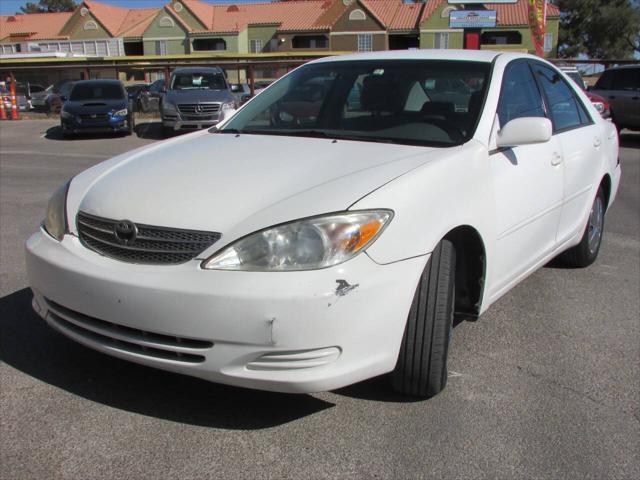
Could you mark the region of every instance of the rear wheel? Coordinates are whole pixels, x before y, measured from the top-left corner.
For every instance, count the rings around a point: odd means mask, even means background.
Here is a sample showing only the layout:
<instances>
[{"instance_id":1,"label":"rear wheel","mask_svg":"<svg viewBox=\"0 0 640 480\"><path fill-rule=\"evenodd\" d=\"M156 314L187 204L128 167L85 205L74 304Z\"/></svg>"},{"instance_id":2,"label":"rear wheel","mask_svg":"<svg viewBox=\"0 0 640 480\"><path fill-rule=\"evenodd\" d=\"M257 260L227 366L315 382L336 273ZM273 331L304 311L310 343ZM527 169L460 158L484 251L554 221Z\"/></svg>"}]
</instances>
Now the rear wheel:
<instances>
[{"instance_id":1,"label":"rear wheel","mask_svg":"<svg viewBox=\"0 0 640 480\"><path fill-rule=\"evenodd\" d=\"M605 203L605 197L602 187L600 187L593 203L587 224L580 243L565 252L561 256L562 261L570 266L582 268L591 265L597 258L601 244L604 229Z\"/></svg>"},{"instance_id":2,"label":"rear wheel","mask_svg":"<svg viewBox=\"0 0 640 480\"><path fill-rule=\"evenodd\" d=\"M454 310L455 282L455 265L456 261L455 250L451 242L442 240L432 254L420 278L410 310L397 363L392 375L392 383L394 390L403 394L428 398L434 396L444 389L447 379L447 361Z\"/></svg>"}]
</instances>

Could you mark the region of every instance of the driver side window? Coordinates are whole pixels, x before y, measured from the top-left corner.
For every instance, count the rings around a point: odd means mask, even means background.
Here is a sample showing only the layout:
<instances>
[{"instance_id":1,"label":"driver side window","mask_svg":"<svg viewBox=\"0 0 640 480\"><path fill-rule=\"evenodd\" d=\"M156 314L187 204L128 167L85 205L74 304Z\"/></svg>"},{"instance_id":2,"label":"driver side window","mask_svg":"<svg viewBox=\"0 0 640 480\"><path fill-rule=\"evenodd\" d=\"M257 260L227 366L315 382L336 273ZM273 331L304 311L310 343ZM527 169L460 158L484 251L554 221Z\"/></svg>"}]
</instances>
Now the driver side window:
<instances>
[{"instance_id":1,"label":"driver side window","mask_svg":"<svg viewBox=\"0 0 640 480\"><path fill-rule=\"evenodd\" d=\"M498 108L498 112L501 128L513 119L524 117L546 117L542 97L529 66L526 62L517 62L508 66L503 78L503 83Z\"/></svg>"}]
</instances>

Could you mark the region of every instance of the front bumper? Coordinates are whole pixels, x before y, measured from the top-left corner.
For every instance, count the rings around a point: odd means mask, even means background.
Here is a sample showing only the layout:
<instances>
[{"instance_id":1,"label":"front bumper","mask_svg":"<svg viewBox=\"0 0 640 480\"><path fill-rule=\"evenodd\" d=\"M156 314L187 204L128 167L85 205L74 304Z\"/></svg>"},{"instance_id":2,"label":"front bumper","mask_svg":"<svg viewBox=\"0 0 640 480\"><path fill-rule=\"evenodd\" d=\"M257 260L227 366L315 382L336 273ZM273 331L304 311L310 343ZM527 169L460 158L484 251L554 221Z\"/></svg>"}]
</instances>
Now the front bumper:
<instances>
[{"instance_id":1,"label":"front bumper","mask_svg":"<svg viewBox=\"0 0 640 480\"><path fill-rule=\"evenodd\" d=\"M219 118L203 120L183 120L178 116L169 116L167 117L163 116L162 121L163 128L177 130L189 130L209 128L219 123Z\"/></svg>"},{"instance_id":2,"label":"front bumper","mask_svg":"<svg viewBox=\"0 0 640 480\"><path fill-rule=\"evenodd\" d=\"M88 120L82 121L76 117L71 119L61 118L61 125L63 132L68 133L124 133L130 131L126 117L110 117L104 120Z\"/></svg>"},{"instance_id":3,"label":"front bumper","mask_svg":"<svg viewBox=\"0 0 640 480\"><path fill-rule=\"evenodd\" d=\"M26 242L26 259L29 281L34 293L34 309L54 328L82 344L102 352L138 363L222 383L252 388L297 393L331 390L391 371L395 366L407 316L417 282L427 260L426 256L383 266L375 263L364 253L341 265L322 270L278 273L205 271L200 268L200 259L176 266L135 265L109 259L83 247L77 237L67 234L60 243L41 230ZM341 279L356 287L345 292L339 289Z\"/></svg>"}]
</instances>

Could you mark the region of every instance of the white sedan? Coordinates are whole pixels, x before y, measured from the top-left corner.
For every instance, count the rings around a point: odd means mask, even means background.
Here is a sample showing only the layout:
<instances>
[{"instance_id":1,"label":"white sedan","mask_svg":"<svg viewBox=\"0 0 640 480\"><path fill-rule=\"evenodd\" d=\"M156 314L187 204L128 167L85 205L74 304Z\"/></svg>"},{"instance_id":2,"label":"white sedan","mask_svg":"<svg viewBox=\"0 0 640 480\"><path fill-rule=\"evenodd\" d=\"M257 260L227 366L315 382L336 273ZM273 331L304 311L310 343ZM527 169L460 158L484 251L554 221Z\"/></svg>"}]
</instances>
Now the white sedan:
<instances>
[{"instance_id":1,"label":"white sedan","mask_svg":"<svg viewBox=\"0 0 640 480\"><path fill-rule=\"evenodd\" d=\"M513 53L426 50L364 54L322 59L298 68L253 99L217 128L168 140L116 157L79 174L52 196L43 226L26 242L26 258L35 311L53 328L88 347L133 362L237 386L287 392L313 392L333 389L389 372L393 388L405 394L430 398L444 388L447 378L447 357L454 321L475 320L494 302L534 271L558 255L568 265L584 268L596 260L602 239L605 213L615 198L621 175L615 126L603 120L582 91L552 65L536 57Z\"/></svg>"}]
</instances>

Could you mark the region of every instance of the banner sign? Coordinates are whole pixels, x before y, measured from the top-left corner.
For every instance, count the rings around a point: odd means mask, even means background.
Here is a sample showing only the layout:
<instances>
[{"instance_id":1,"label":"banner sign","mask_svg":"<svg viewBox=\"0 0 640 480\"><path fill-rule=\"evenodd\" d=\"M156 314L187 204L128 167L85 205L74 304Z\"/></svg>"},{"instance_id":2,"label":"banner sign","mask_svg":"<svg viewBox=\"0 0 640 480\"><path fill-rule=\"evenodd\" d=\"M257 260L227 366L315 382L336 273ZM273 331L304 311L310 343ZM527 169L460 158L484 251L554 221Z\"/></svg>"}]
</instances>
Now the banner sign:
<instances>
[{"instance_id":1,"label":"banner sign","mask_svg":"<svg viewBox=\"0 0 640 480\"><path fill-rule=\"evenodd\" d=\"M496 26L497 18L497 12L494 10L455 10L450 12L449 21L449 28L460 28L464 29L471 28L493 28Z\"/></svg>"},{"instance_id":2,"label":"banner sign","mask_svg":"<svg viewBox=\"0 0 640 480\"><path fill-rule=\"evenodd\" d=\"M547 0L528 0L529 14L529 20L532 40L534 44L537 55L543 57L544 55L544 41L546 30L546 20Z\"/></svg>"}]
</instances>

